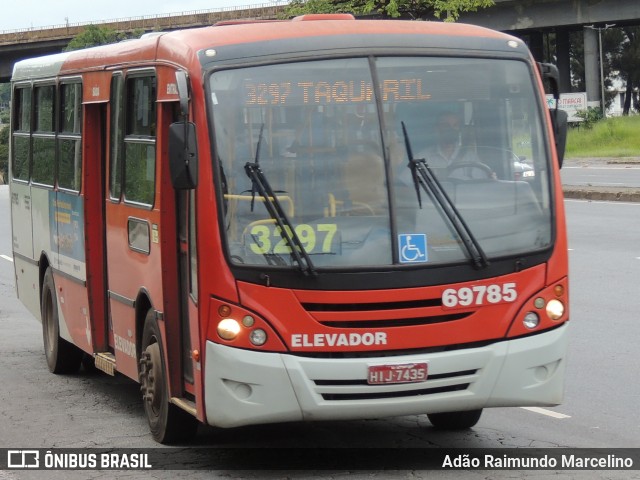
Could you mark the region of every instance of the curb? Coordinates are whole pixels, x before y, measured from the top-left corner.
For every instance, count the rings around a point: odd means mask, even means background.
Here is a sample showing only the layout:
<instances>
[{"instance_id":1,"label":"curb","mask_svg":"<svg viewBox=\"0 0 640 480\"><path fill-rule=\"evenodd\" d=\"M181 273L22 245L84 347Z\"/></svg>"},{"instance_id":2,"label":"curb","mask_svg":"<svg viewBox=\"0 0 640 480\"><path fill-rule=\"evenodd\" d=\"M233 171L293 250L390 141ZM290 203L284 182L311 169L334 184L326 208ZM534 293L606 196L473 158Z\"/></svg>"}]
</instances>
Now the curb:
<instances>
[{"instance_id":1,"label":"curb","mask_svg":"<svg viewBox=\"0 0 640 480\"><path fill-rule=\"evenodd\" d=\"M567 186L563 186L564 197L570 199L577 199L595 201L609 201L632 202L640 202L640 188L624 187L589 187Z\"/></svg>"},{"instance_id":2,"label":"curb","mask_svg":"<svg viewBox=\"0 0 640 480\"><path fill-rule=\"evenodd\" d=\"M563 185L564 198L597 201L640 202L640 188L632 187L609 187L605 186L597 187L585 185ZM586 158L566 158L563 165L581 166L585 167L599 165L640 165L640 157L590 157Z\"/></svg>"}]
</instances>

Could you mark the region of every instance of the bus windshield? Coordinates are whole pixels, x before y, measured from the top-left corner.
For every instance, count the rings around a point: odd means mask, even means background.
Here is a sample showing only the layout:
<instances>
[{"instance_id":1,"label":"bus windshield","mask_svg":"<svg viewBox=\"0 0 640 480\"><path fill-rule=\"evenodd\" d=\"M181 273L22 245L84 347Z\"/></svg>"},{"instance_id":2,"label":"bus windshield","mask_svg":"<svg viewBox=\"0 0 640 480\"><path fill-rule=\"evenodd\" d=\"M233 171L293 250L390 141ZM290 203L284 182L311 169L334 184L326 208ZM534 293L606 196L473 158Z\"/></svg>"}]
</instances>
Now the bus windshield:
<instances>
[{"instance_id":1,"label":"bus windshield","mask_svg":"<svg viewBox=\"0 0 640 480\"><path fill-rule=\"evenodd\" d=\"M532 73L526 63L519 60L398 56L390 57L319 60L223 70L210 74L209 96L214 123L216 158L229 257L233 263L288 268L301 267L300 252L314 268L344 268L402 265L471 264L476 250L488 259L539 252L551 246L552 230L549 153L542 127L542 107L535 93ZM444 194L437 195L416 177L415 160L421 160ZM262 180L269 185L268 192L258 187ZM466 228L462 234L456 222L463 222ZM477 248L469 248L468 234Z\"/></svg>"}]
</instances>

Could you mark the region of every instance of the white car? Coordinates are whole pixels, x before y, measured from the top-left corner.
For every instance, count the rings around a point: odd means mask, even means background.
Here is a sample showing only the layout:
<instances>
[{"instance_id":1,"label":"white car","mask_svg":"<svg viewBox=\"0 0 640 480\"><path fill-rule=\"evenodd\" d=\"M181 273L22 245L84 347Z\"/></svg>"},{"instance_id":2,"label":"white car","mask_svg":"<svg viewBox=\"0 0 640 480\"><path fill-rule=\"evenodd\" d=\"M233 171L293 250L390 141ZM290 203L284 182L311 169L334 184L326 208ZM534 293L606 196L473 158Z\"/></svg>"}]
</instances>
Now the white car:
<instances>
[{"instance_id":1,"label":"white car","mask_svg":"<svg viewBox=\"0 0 640 480\"><path fill-rule=\"evenodd\" d=\"M523 159L519 159L513 161L513 180L532 180L535 176L535 171L533 167L527 163L524 162Z\"/></svg>"}]
</instances>

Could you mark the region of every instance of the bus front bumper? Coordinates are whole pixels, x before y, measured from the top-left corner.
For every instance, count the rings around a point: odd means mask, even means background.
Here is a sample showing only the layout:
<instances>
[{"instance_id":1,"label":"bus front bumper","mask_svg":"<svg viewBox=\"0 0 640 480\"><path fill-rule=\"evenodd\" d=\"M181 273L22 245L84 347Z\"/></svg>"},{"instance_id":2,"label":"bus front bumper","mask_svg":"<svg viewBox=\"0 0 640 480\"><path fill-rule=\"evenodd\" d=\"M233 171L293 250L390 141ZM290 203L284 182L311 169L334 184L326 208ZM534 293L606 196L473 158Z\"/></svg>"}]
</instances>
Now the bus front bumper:
<instances>
[{"instance_id":1,"label":"bus front bumper","mask_svg":"<svg viewBox=\"0 0 640 480\"><path fill-rule=\"evenodd\" d=\"M213 426L232 427L254 424L295 421L360 419L478 409L489 407L528 406L552 406L562 402L567 346L567 323L553 330L519 339L497 342L487 346L445 352L382 357L330 359L242 350L207 341L204 379L206 422ZM368 365L428 363L428 378L425 382L384 385L367 385Z\"/></svg>"}]
</instances>

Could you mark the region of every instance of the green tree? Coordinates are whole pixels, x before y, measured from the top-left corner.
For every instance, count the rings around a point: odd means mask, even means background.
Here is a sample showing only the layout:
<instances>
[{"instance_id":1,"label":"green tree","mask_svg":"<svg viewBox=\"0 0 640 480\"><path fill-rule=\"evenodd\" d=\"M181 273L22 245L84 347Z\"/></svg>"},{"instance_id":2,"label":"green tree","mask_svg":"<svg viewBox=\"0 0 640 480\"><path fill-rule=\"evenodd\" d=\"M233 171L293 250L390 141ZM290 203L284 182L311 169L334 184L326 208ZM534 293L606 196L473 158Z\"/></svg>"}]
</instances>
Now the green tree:
<instances>
[{"instance_id":1,"label":"green tree","mask_svg":"<svg viewBox=\"0 0 640 480\"><path fill-rule=\"evenodd\" d=\"M11 88L10 83L0 83L0 126L10 123L9 122L10 117L9 108L11 92Z\"/></svg>"},{"instance_id":2,"label":"green tree","mask_svg":"<svg viewBox=\"0 0 640 480\"><path fill-rule=\"evenodd\" d=\"M8 163L9 141L9 129L7 125L0 125L0 179L2 179L6 182L8 178Z\"/></svg>"},{"instance_id":3,"label":"green tree","mask_svg":"<svg viewBox=\"0 0 640 480\"><path fill-rule=\"evenodd\" d=\"M602 59L603 63L605 94L605 105L610 106L615 96L615 92L611 91L610 88L613 84L613 80L619 76L619 72L614 65L615 52L619 51L623 37L619 28L610 28L601 31L603 57ZM571 75L572 91L586 91L584 47L584 33L581 29L570 33L570 55ZM598 76L598 86L600 86L600 81Z\"/></svg>"},{"instance_id":4,"label":"green tree","mask_svg":"<svg viewBox=\"0 0 640 480\"><path fill-rule=\"evenodd\" d=\"M8 163L9 141L9 128L10 112L9 107L11 91L10 83L2 83L0 86L0 185L3 179L6 182L8 178Z\"/></svg>"},{"instance_id":5,"label":"green tree","mask_svg":"<svg viewBox=\"0 0 640 480\"><path fill-rule=\"evenodd\" d=\"M461 13L476 11L482 8L487 8L494 5L494 0L294 0L285 8L284 17L290 17L310 13L351 13L355 15L369 15L374 14L389 18L407 17L415 19L427 19L435 17L447 21L456 21Z\"/></svg>"},{"instance_id":6,"label":"green tree","mask_svg":"<svg viewBox=\"0 0 640 480\"><path fill-rule=\"evenodd\" d=\"M0 83L0 105L8 105L8 104L10 100L11 90L10 83Z\"/></svg>"},{"instance_id":7,"label":"green tree","mask_svg":"<svg viewBox=\"0 0 640 480\"><path fill-rule=\"evenodd\" d=\"M628 115L633 105L637 110L638 106L638 99L637 88L640 87L640 27L634 26L626 26L619 29L622 37L617 49L610 53L612 69L618 72L621 79L626 83L625 94L625 101L623 107L623 115Z\"/></svg>"},{"instance_id":8,"label":"green tree","mask_svg":"<svg viewBox=\"0 0 640 480\"><path fill-rule=\"evenodd\" d=\"M122 39L124 37L114 30L109 28L92 25L88 25L83 31L72 39L64 50L69 51L77 50L105 44L114 43Z\"/></svg>"}]
</instances>

